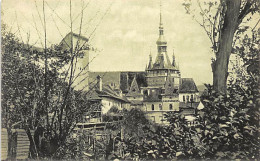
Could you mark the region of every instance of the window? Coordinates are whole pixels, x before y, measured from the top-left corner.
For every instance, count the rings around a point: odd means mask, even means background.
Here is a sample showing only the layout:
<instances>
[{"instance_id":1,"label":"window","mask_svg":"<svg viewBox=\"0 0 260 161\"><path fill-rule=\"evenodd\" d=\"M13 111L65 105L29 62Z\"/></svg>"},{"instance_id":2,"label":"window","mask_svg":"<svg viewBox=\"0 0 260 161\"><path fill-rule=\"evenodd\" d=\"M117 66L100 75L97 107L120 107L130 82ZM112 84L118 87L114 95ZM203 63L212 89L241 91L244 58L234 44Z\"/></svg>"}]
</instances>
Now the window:
<instances>
[{"instance_id":1,"label":"window","mask_svg":"<svg viewBox=\"0 0 260 161\"><path fill-rule=\"evenodd\" d=\"M185 102L185 96L183 96L183 102Z\"/></svg>"},{"instance_id":2,"label":"window","mask_svg":"<svg viewBox=\"0 0 260 161\"><path fill-rule=\"evenodd\" d=\"M193 95L191 95L191 103L193 100Z\"/></svg>"},{"instance_id":3,"label":"window","mask_svg":"<svg viewBox=\"0 0 260 161\"><path fill-rule=\"evenodd\" d=\"M159 104L159 110L162 110L162 106L163 105Z\"/></svg>"},{"instance_id":4,"label":"window","mask_svg":"<svg viewBox=\"0 0 260 161\"><path fill-rule=\"evenodd\" d=\"M163 35L163 30L160 30L160 35Z\"/></svg>"},{"instance_id":5,"label":"window","mask_svg":"<svg viewBox=\"0 0 260 161\"><path fill-rule=\"evenodd\" d=\"M189 96L186 96L186 99L188 103L189 101Z\"/></svg>"},{"instance_id":6,"label":"window","mask_svg":"<svg viewBox=\"0 0 260 161\"><path fill-rule=\"evenodd\" d=\"M159 120L160 120L162 124L164 120L163 121L163 116L159 116Z\"/></svg>"},{"instance_id":7,"label":"window","mask_svg":"<svg viewBox=\"0 0 260 161\"><path fill-rule=\"evenodd\" d=\"M151 110L154 111L154 104L151 105Z\"/></svg>"},{"instance_id":8,"label":"window","mask_svg":"<svg viewBox=\"0 0 260 161\"><path fill-rule=\"evenodd\" d=\"M151 116L151 119L154 123L155 121L155 116Z\"/></svg>"},{"instance_id":9,"label":"window","mask_svg":"<svg viewBox=\"0 0 260 161\"><path fill-rule=\"evenodd\" d=\"M169 110L173 110L173 107L171 103L169 106Z\"/></svg>"}]
</instances>

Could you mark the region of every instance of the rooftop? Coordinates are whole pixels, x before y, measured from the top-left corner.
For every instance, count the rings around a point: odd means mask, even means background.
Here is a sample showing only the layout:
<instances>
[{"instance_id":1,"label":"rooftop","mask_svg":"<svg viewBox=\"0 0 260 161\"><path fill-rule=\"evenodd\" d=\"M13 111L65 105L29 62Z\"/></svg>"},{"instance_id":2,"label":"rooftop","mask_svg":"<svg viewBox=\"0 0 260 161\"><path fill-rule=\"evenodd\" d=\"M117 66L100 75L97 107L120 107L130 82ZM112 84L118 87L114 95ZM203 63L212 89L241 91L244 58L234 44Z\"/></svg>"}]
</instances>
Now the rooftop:
<instances>
[{"instance_id":1,"label":"rooftop","mask_svg":"<svg viewBox=\"0 0 260 161\"><path fill-rule=\"evenodd\" d=\"M194 78L181 78L181 83L179 89L179 93L188 93L199 92L195 83L193 79Z\"/></svg>"}]
</instances>

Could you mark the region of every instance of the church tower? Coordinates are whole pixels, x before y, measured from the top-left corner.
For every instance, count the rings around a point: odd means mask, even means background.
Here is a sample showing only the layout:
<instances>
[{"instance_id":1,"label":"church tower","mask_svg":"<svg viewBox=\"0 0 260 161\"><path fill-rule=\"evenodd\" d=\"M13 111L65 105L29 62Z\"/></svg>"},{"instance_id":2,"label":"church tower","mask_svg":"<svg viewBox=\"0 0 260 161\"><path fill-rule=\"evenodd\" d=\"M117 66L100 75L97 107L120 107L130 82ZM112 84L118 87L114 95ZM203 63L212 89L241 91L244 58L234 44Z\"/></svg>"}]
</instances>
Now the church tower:
<instances>
[{"instance_id":1,"label":"church tower","mask_svg":"<svg viewBox=\"0 0 260 161\"><path fill-rule=\"evenodd\" d=\"M152 65L152 58L150 53L149 64L147 68L146 67L147 76L147 78L146 76L148 86L153 87L159 87L164 88L167 79L172 79L173 82L175 87L178 88L179 84L180 73L175 63L175 56L173 56L173 62L171 62L167 53L167 42L165 39L164 34L165 36L162 17L161 4L160 5L160 11L159 30L159 36L156 42L157 48L157 55L154 63Z\"/></svg>"}]
</instances>

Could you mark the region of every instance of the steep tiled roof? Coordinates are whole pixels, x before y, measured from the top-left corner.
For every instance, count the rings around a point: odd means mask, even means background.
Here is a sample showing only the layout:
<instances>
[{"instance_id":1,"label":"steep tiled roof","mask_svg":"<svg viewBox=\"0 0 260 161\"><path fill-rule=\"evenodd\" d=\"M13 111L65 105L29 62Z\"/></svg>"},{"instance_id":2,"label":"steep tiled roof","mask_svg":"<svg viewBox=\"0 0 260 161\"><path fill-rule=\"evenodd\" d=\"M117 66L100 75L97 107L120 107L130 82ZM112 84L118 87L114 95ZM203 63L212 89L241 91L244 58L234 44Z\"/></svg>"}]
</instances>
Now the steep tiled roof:
<instances>
[{"instance_id":1,"label":"steep tiled roof","mask_svg":"<svg viewBox=\"0 0 260 161\"><path fill-rule=\"evenodd\" d=\"M107 86L104 86L102 91L100 91L96 90L97 94L98 92L99 97L109 97L115 99L120 100L124 102L130 102L124 97L122 97L115 92L109 85L105 85Z\"/></svg>"},{"instance_id":2,"label":"steep tiled roof","mask_svg":"<svg viewBox=\"0 0 260 161\"><path fill-rule=\"evenodd\" d=\"M145 78L146 74L145 72L141 72L137 71L138 72L121 72L120 79L120 89L121 89L123 93L127 93L129 90L131 86L131 84L134 78L136 77L136 81L138 85L138 87L144 87L148 84L147 83Z\"/></svg>"},{"instance_id":3,"label":"steep tiled roof","mask_svg":"<svg viewBox=\"0 0 260 161\"><path fill-rule=\"evenodd\" d=\"M168 57L167 53L162 53L161 55L159 52L156 58L155 63L153 65L152 69L172 69L177 70L177 68L175 66L174 67L170 61L169 57Z\"/></svg>"},{"instance_id":4,"label":"steep tiled roof","mask_svg":"<svg viewBox=\"0 0 260 161\"><path fill-rule=\"evenodd\" d=\"M129 103L129 101L125 98L127 97L121 96L112 89L109 85L105 85L105 87L104 85L102 91L97 90L95 89L87 93L87 94L86 98L90 100L90 101L101 100L103 96L104 97L107 97L118 100Z\"/></svg>"},{"instance_id":5,"label":"steep tiled roof","mask_svg":"<svg viewBox=\"0 0 260 161\"><path fill-rule=\"evenodd\" d=\"M140 92L136 79L136 78L135 76L132 82L129 90L127 94L125 95L128 96L141 96L142 94Z\"/></svg>"},{"instance_id":6,"label":"steep tiled roof","mask_svg":"<svg viewBox=\"0 0 260 161\"><path fill-rule=\"evenodd\" d=\"M96 90L92 90L88 92L86 96L87 100L92 101L100 100L103 98L99 97L99 95Z\"/></svg>"},{"instance_id":7,"label":"steep tiled roof","mask_svg":"<svg viewBox=\"0 0 260 161\"><path fill-rule=\"evenodd\" d=\"M179 90L180 93L187 93L194 92L198 92L197 86L196 85L193 79L191 78L181 78L181 82Z\"/></svg>"}]
</instances>

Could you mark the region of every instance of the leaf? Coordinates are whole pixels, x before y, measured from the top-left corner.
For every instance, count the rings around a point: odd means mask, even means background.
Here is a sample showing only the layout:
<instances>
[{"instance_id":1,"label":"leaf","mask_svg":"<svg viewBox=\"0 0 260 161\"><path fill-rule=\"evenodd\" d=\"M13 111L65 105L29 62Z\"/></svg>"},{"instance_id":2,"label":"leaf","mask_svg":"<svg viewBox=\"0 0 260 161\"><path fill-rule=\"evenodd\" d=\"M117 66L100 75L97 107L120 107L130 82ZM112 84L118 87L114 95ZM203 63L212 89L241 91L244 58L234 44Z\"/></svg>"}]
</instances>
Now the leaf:
<instances>
[{"instance_id":1,"label":"leaf","mask_svg":"<svg viewBox=\"0 0 260 161\"><path fill-rule=\"evenodd\" d=\"M176 152L176 157L183 155L183 153L181 152Z\"/></svg>"},{"instance_id":2,"label":"leaf","mask_svg":"<svg viewBox=\"0 0 260 161\"><path fill-rule=\"evenodd\" d=\"M241 138L239 134L237 132L236 134L232 136L236 139L237 139Z\"/></svg>"},{"instance_id":3,"label":"leaf","mask_svg":"<svg viewBox=\"0 0 260 161\"><path fill-rule=\"evenodd\" d=\"M230 127L226 124L219 124L219 127L222 128L227 128Z\"/></svg>"}]
</instances>

